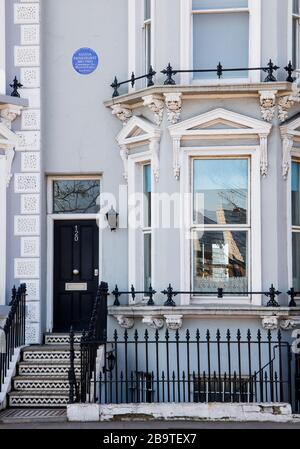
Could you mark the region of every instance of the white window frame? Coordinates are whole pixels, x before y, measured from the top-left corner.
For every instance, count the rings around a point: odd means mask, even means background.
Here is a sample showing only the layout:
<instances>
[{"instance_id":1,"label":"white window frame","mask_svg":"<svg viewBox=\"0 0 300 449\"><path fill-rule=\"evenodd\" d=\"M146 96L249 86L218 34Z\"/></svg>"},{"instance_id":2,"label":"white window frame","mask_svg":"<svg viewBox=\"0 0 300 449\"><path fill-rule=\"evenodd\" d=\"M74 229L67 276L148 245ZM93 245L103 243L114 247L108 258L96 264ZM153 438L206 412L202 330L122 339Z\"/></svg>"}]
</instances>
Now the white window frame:
<instances>
[{"instance_id":1,"label":"white window frame","mask_svg":"<svg viewBox=\"0 0 300 449\"><path fill-rule=\"evenodd\" d=\"M191 189L191 180L190 157L215 157L219 156L246 157L251 157L252 162L251 169L251 254L251 262L250 266L252 283L249 285L250 291L262 292L261 229L261 177L268 174L268 137L273 126L264 121L255 119L221 108L213 110L176 124L169 127L169 131L173 141L173 158L174 174L176 178L180 177L181 215L181 227L180 234L181 248L180 267L181 291L191 291L191 244L190 239L186 238L192 225L192 203L190 199ZM261 295L255 295L251 298L224 298L223 300L210 298L198 300L182 294L181 305L188 305L192 302L219 304L245 304L262 305L262 299ZM253 140L259 138L259 144L245 145L216 146L210 145L204 146L189 146L186 141L195 141L208 140L216 143L221 141L232 140L238 141L242 139ZM231 127L221 129L215 128L211 129L210 127L219 123L226 124Z\"/></svg>"},{"instance_id":2,"label":"white window frame","mask_svg":"<svg viewBox=\"0 0 300 449\"><path fill-rule=\"evenodd\" d=\"M212 157L199 155L195 157L191 157L190 160L191 168L190 166L191 180L190 191L192 192L191 199L191 213L190 222L191 220L190 236L198 232L211 232L216 231L222 232L225 230L247 232L247 255L248 285L248 291L251 286L251 257L250 253L251 243L251 224L252 212L251 189L251 158L248 156L243 156L234 154L234 156L230 155L223 156L221 157L215 154ZM216 160L223 159L235 160L240 159L248 161L248 181L247 192L248 196L247 207L247 223L236 225L232 224L224 225L212 225L196 224L194 221L194 169L193 165L195 160L210 160L212 159ZM191 289L193 292L193 275L195 266L193 240L192 238L191 251Z\"/></svg>"},{"instance_id":3,"label":"white window frame","mask_svg":"<svg viewBox=\"0 0 300 449\"><path fill-rule=\"evenodd\" d=\"M128 0L128 76L131 77L132 72L139 76L144 75L148 72L149 68L146 68L146 58L144 45L141 46L141 41L145 43L145 26L151 24L151 59L150 64L155 68L155 34L156 22L155 18L156 16L156 0L151 0L151 19L145 21L144 0ZM136 90L136 85L133 89L130 85L129 90L132 91Z\"/></svg>"},{"instance_id":4,"label":"white window frame","mask_svg":"<svg viewBox=\"0 0 300 449\"><path fill-rule=\"evenodd\" d=\"M250 166L250 183L249 200L251 204L249 220L250 224L248 244L248 269L249 287L250 291L261 291L261 205L261 184L259 146L233 146L201 147L183 147L183 173L181 177L181 192L191 192L192 182L192 175L191 164L193 159L202 158L221 158L225 157L236 158L248 158ZM193 269L193 239L186 239L186 229L181 229L181 240L185 253L181 276L183 284L182 287L183 291L191 291L193 287L193 281L192 277ZM250 304L261 305L261 298L258 294L252 296L235 296L217 300L218 304ZM187 203L186 199L186 195L182 196L184 202L182 208L190 219L187 228L190 236L190 229L194 229L193 216L193 200ZM188 303L197 304L215 304L217 299L200 295L185 299ZM197 226L198 229L207 230L205 226ZM244 229L245 225L236 228Z\"/></svg>"},{"instance_id":5,"label":"white window frame","mask_svg":"<svg viewBox=\"0 0 300 449\"><path fill-rule=\"evenodd\" d=\"M128 283L129 287L133 285L137 291L144 291L144 286L145 282L144 275L144 239L145 231L149 233L150 228L144 228L143 224L137 228L131 227L129 222L128 235L128 278ZM132 209L137 205L132 204L132 199L136 193L143 195L143 167L148 164L152 164L152 152L147 150L134 154L130 154L128 158L128 205L129 217L132 213ZM151 228L151 278L152 286L155 286L155 279L156 275L155 268L156 254L155 256L156 240L155 229ZM151 168L151 174L152 190L151 201L152 223L155 222L155 203L156 183L153 171ZM140 208L141 218L141 222L144 223L144 202L143 200ZM130 298L130 303L134 302ZM144 300L150 299L145 297ZM135 300L134 305L138 302Z\"/></svg>"},{"instance_id":6,"label":"white window frame","mask_svg":"<svg viewBox=\"0 0 300 449\"><path fill-rule=\"evenodd\" d=\"M6 245L7 237L6 233L7 229L7 218L6 220L7 212L6 206L7 200L7 187L6 183L7 177L7 170L6 155L0 155L0 218L1 216L0 225L0 258L1 262L0 267L0 305L6 305Z\"/></svg>"},{"instance_id":7,"label":"white window frame","mask_svg":"<svg viewBox=\"0 0 300 449\"><path fill-rule=\"evenodd\" d=\"M212 12L217 13L232 12L249 11L249 67L261 67L261 0L248 0L249 2L248 8L236 8L217 10L208 10L200 12L206 14L204 13ZM193 19L192 0L181 0L181 18L180 31L181 35L180 56L180 70L193 70ZM217 79L213 80L209 79L200 79L202 80L193 79L193 75L189 73L185 73L181 74L181 84L188 84L192 83L199 84L213 84L228 83L251 82L253 83L261 81L261 75L260 71L250 71L247 78Z\"/></svg>"},{"instance_id":8,"label":"white window frame","mask_svg":"<svg viewBox=\"0 0 300 449\"><path fill-rule=\"evenodd\" d=\"M47 291L46 306L47 310L46 323L48 332L52 332L53 326L53 308L54 292L53 288L54 278L54 227L55 221L90 220L94 220L98 223L102 219L101 215L105 212L100 211L98 214L63 214L53 213L53 182L57 180L61 181L66 180L90 180L88 179L100 180L100 192L101 194L102 178L101 174L89 175L81 175L71 174L69 175L58 175L48 176L47 181L47 282ZM103 260L102 253L103 231L99 225L99 279L103 279Z\"/></svg>"}]
</instances>

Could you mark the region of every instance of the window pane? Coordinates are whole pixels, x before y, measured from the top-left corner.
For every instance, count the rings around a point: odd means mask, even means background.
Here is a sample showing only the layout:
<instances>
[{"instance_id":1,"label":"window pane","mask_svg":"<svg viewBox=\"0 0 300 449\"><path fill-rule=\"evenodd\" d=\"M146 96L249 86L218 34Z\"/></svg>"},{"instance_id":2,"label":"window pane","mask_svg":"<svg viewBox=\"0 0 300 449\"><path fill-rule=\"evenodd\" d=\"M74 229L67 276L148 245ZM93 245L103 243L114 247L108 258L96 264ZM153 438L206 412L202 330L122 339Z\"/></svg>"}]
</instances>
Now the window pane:
<instances>
[{"instance_id":1,"label":"window pane","mask_svg":"<svg viewBox=\"0 0 300 449\"><path fill-rule=\"evenodd\" d=\"M248 160L244 159L203 159L194 161L194 223L199 224L223 225L224 224L246 224L248 220Z\"/></svg>"},{"instance_id":2,"label":"window pane","mask_svg":"<svg viewBox=\"0 0 300 449\"><path fill-rule=\"evenodd\" d=\"M300 164L298 163L293 162L292 165L292 222L293 226L300 226Z\"/></svg>"},{"instance_id":3,"label":"window pane","mask_svg":"<svg viewBox=\"0 0 300 449\"><path fill-rule=\"evenodd\" d=\"M152 274L151 265L151 234L144 234L144 291L148 292L151 285L151 278Z\"/></svg>"},{"instance_id":4,"label":"window pane","mask_svg":"<svg viewBox=\"0 0 300 449\"><path fill-rule=\"evenodd\" d=\"M144 190L144 227L151 227L151 193L152 189L151 176L151 165L145 165L143 168L143 174L144 182L143 180Z\"/></svg>"},{"instance_id":5,"label":"window pane","mask_svg":"<svg viewBox=\"0 0 300 449\"><path fill-rule=\"evenodd\" d=\"M100 180L62 180L53 182L53 213L98 213L100 209Z\"/></svg>"},{"instance_id":6,"label":"window pane","mask_svg":"<svg viewBox=\"0 0 300 449\"><path fill-rule=\"evenodd\" d=\"M148 73L150 68L151 62L151 25L149 22L145 27L145 72Z\"/></svg>"},{"instance_id":7,"label":"window pane","mask_svg":"<svg viewBox=\"0 0 300 449\"><path fill-rule=\"evenodd\" d=\"M248 6L248 0L193 0L193 10L210 9L217 9L236 8L247 8Z\"/></svg>"},{"instance_id":8,"label":"window pane","mask_svg":"<svg viewBox=\"0 0 300 449\"><path fill-rule=\"evenodd\" d=\"M246 11L245 13L209 14L195 14L193 18L193 61L194 69L216 69L220 61L224 68L247 68L249 59L249 15ZM241 72L223 72L223 78L245 78L249 75L247 71ZM216 73L197 73L193 76L198 79L217 79Z\"/></svg>"},{"instance_id":9,"label":"window pane","mask_svg":"<svg viewBox=\"0 0 300 449\"><path fill-rule=\"evenodd\" d=\"M145 11L144 15L144 19L147 20L151 19L151 0L144 0L144 11Z\"/></svg>"},{"instance_id":10,"label":"window pane","mask_svg":"<svg viewBox=\"0 0 300 449\"><path fill-rule=\"evenodd\" d=\"M248 291L248 264L247 260L248 248L248 233L245 231L229 231L220 231L196 232L194 242L194 271L193 275L194 287L194 291L203 292L214 292L219 288L223 288L229 292L244 293Z\"/></svg>"},{"instance_id":11,"label":"window pane","mask_svg":"<svg viewBox=\"0 0 300 449\"><path fill-rule=\"evenodd\" d=\"M293 0L293 12L294 14L298 14L300 13L299 4L299 0Z\"/></svg>"}]
</instances>

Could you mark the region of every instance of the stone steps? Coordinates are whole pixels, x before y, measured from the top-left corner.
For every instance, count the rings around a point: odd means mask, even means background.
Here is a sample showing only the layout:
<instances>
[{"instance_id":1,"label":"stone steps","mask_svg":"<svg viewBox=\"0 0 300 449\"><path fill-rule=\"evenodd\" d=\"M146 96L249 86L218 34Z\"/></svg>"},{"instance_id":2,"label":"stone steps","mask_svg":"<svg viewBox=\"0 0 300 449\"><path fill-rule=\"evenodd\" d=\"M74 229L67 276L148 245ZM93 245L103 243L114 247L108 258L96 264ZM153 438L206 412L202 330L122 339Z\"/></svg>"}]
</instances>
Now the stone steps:
<instances>
[{"instance_id":1,"label":"stone steps","mask_svg":"<svg viewBox=\"0 0 300 449\"><path fill-rule=\"evenodd\" d=\"M65 407L69 402L69 385L68 374L70 366L69 334L45 334L45 345L40 345L25 347L22 352L22 357L17 368L17 374L12 381L12 390L8 395L8 403L10 408L34 409L41 408L53 409ZM75 338L75 371L78 380L80 375L80 339L81 335L77 334Z\"/></svg>"}]
</instances>

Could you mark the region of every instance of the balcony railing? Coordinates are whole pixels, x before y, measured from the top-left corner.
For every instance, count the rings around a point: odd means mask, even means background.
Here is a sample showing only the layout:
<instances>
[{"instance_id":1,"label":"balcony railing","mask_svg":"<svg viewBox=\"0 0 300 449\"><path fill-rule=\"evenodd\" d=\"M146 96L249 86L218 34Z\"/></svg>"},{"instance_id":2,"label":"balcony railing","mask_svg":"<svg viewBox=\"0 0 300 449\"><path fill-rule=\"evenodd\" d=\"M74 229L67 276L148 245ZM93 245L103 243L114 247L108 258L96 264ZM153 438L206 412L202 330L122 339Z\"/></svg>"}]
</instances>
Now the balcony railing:
<instances>
[{"instance_id":1,"label":"balcony railing","mask_svg":"<svg viewBox=\"0 0 300 449\"><path fill-rule=\"evenodd\" d=\"M202 297L209 297L221 300L227 297L241 297L257 295L264 296L268 299L267 307L280 307L280 303L279 298L284 294L277 289L272 284L269 290L257 292L253 291L238 291L230 292L220 287L217 291L185 291L175 290L170 283L169 286L164 290L160 292L166 299L164 303L164 307L176 307L176 296L183 295ZM121 291L117 285L111 294L114 298L114 306L117 307L121 306L120 299L123 295L132 299L133 305L138 297L145 299L148 306L155 306L155 297L159 294L152 286L146 291L142 291L136 290L134 286L131 287L130 291ZM286 293L290 298L289 307L296 307L297 305L295 299L300 296L300 292L297 292L293 287Z\"/></svg>"},{"instance_id":2,"label":"balcony railing","mask_svg":"<svg viewBox=\"0 0 300 449\"><path fill-rule=\"evenodd\" d=\"M166 76L164 83L167 86L176 85L176 82L174 78L177 74L188 73L192 74L201 73L215 73L217 78L221 79L225 72L242 72L257 71L267 73L267 75L264 80L265 83L273 82L277 82L276 74L280 67L273 63L274 62L270 59L266 66L259 67L229 68L224 67L220 61L216 67L217 68L205 69L196 69L184 70L174 69L170 62L167 67L159 72ZM113 93L112 98L116 98L120 95L119 88L124 85L131 84L132 89L135 86L137 81L143 79L147 79L147 87L151 87L155 85L154 78L157 73L151 65L148 73L141 76L137 76L133 72L130 79L119 82L116 75L111 86L113 89ZM286 82L294 82L296 78L292 76L295 70L290 60L284 69L287 73Z\"/></svg>"}]
</instances>

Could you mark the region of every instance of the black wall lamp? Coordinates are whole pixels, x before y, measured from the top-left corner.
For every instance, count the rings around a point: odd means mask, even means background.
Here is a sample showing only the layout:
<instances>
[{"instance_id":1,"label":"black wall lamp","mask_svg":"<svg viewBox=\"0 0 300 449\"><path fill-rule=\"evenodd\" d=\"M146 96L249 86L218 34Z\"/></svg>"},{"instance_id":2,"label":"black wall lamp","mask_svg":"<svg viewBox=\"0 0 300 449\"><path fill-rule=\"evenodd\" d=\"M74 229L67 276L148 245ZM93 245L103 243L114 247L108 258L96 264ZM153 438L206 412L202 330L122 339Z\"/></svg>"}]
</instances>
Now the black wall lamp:
<instances>
[{"instance_id":1,"label":"black wall lamp","mask_svg":"<svg viewBox=\"0 0 300 449\"><path fill-rule=\"evenodd\" d=\"M118 227L118 221L119 213L118 213L114 210L113 205L110 210L106 215L107 220L111 231L116 231Z\"/></svg>"},{"instance_id":2,"label":"black wall lamp","mask_svg":"<svg viewBox=\"0 0 300 449\"><path fill-rule=\"evenodd\" d=\"M108 372L112 372L114 370L116 362L116 358L113 352L114 351L109 351L111 352L107 353L106 360L107 363L106 364L105 371Z\"/></svg>"}]
</instances>

